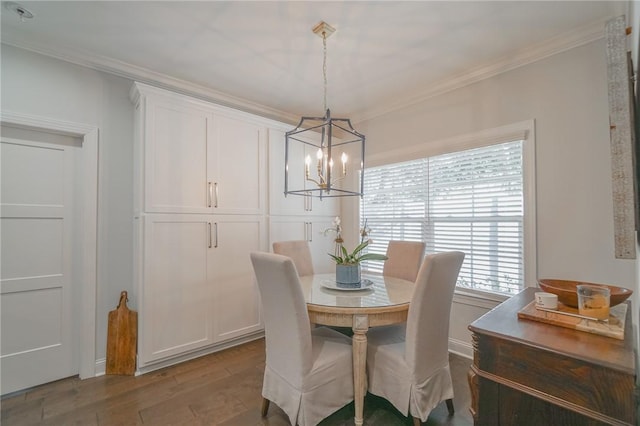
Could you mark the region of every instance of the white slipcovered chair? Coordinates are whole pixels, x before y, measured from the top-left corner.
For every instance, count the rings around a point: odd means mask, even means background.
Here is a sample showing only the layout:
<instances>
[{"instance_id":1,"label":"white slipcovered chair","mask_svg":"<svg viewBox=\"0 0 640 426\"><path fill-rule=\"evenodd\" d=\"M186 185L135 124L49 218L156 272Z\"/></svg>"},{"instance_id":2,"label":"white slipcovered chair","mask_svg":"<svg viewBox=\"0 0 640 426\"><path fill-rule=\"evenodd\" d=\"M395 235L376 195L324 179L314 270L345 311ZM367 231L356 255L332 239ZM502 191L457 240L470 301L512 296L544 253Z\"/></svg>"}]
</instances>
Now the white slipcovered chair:
<instances>
[{"instance_id":1,"label":"white slipcovered chair","mask_svg":"<svg viewBox=\"0 0 640 426\"><path fill-rule=\"evenodd\" d=\"M274 242L272 245L274 253L290 257L293 261L296 267L299 276L306 276L314 274L314 269L309 244L307 240L294 240L290 241L286 241Z\"/></svg>"},{"instance_id":2,"label":"white slipcovered chair","mask_svg":"<svg viewBox=\"0 0 640 426\"><path fill-rule=\"evenodd\" d=\"M415 282L418 272L424 257L426 244L423 242L391 240L388 245L386 255L388 258L385 262L383 268L383 275L395 277Z\"/></svg>"},{"instance_id":3,"label":"white slipcovered chair","mask_svg":"<svg viewBox=\"0 0 640 426\"><path fill-rule=\"evenodd\" d=\"M449 365L448 342L450 309L457 279L465 254L455 251L428 255L424 260L418 274L414 291L410 305L406 325L382 327L369 330L368 339L367 367L369 392L387 399L403 414L412 416L415 425L419 425L421 421L426 421L431 411L442 401L446 401L449 413L453 414L453 387Z\"/></svg>"},{"instance_id":4,"label":"white slipcovered chair","mask_svg":"<svg viewBox=\"0 0 640 426\"><path fill-rule=\"evenodd\" d=\"M312 426L352 401L354 397L351 339L324 326L311 329L306 304L297 273L291 258L271 253L254 252L250 255L261 296L265 323L266 359L262 394L263 398L262 415L266 416L271 401L278 405L288 416L292 425Z\"/></svg>"}]
</instances>

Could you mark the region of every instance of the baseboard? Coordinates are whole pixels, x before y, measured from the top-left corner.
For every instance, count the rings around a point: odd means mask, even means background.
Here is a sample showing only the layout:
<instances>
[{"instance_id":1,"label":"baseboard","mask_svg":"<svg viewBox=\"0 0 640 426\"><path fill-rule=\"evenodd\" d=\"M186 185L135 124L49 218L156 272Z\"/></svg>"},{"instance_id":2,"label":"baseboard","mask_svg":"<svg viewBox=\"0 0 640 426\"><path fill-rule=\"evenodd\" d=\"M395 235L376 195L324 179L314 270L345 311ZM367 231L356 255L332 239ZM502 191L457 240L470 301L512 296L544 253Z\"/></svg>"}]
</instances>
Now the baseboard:
<instances>
[{"instance_id":1,"label":"baseboard","mask_svg":"<svg viewBox=\"0 0 640 426\"><path fill-rule=\"evenodd\" d=\"M104 358L96 360L95 369L95 377L101 376L106 374L106 358Z\"/></svg>"},{"instance_id":2,"label":"baseboard","mask_svg":"<svg viewBox=\"0 0 640 426\"><path fill-rule=\"evenodd\" d=\"M258 332L211 346L192 352L187 353L183 355L178 356L148 364L142 367L138 367L135 374L136 376L160 369L166 367L184 362L226 349L256 340L264 337L264 331L262 330Z\"/></svg>"},{"instance_id":3,"label":"baseboard","mask_svg":"<svg viewBox=\"0 0 640 426\"><path fill-rule=\"evenodd\" d=\"M149 365L137 369L135 373L136 376L190 360L235 346L259 339L264 337L264 330L256 333L206 348L180 356L175 357ZM106 375L106 358L103 358L95 361L95 377Z\"/></svg>"},{"instance_id":4,"label":"baseboard","mask_svg":"<svg viewBox=\"0 0 640 426\"><path fill-rule=\"evenodd\" d=\"M473 358L473 348L470 343L450 338L448 344L449 352L453 353L466 358L471 359Z\"/></svg>"}]
</instances>

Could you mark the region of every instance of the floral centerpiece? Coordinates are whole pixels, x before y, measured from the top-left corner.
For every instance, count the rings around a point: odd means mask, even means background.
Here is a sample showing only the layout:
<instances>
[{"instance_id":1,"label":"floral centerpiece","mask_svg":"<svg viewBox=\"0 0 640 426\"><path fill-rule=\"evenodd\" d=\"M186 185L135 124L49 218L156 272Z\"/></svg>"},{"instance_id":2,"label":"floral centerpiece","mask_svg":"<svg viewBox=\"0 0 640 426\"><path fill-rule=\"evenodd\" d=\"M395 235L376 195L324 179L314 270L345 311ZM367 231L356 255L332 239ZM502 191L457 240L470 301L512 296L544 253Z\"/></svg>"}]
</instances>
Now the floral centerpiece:
<instances>
[{"instance_id":1,"label":"floral centerpiece","mask_svg":"<svg viewBox=\"0 0 640 426\"><path fill-rule=\"evenodd\" d=\"M350 252L346 249L343 243L341 222L339 217L336 217L332 223L332 227L325 230L324 235L332 231L336 233L335 244L335 253L329 255L336 263L336 282L342 284L356 284L361 282L361 267L360 262L368 260L387 260L387 256L375 253L363 253L363 250L373 241L367 237L372 230L366 226L366 219L364 227L360 231L360 242L354 250Z\"/></svg>"}]
</instances>

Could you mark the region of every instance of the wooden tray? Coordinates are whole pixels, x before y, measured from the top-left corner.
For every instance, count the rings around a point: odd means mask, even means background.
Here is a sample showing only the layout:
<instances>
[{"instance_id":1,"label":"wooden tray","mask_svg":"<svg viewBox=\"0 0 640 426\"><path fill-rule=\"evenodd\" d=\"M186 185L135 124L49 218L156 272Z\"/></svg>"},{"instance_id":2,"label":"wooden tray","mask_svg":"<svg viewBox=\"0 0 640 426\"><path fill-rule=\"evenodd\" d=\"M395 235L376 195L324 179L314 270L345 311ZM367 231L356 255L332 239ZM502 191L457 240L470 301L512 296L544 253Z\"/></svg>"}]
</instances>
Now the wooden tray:
<instances>
[{"instance_id":1,"label":"wooden tray","mask_svg":"<svg viewBox=\"0 0 640 426\"><path fill-rule=\"evenodd\" d=\"M628 303L622 303L610 308L610 317L608 322L579 318L569 314L578 315L577 309L558 303L558 311L541 310L536 308L534 300L518 312L518 318L536 321L576 330L605 336L621 340L624 340L624 329L626 314Z\"/></svg>"}]
</instances>

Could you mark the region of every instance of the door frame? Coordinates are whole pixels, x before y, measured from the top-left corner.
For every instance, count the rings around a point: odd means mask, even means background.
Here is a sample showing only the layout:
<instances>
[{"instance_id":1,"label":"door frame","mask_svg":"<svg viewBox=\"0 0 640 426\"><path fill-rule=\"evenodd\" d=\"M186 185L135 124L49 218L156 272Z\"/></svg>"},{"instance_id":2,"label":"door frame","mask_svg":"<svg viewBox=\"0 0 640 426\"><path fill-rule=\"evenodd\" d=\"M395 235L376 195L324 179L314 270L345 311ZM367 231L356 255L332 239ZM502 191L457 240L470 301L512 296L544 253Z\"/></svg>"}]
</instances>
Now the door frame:
<instances>
[{"instance_id":1,"label":"door frame","mask_svg":"<svg viewBox=\"0 0 640 426\"><path fill-rule=\"evenodd\" d=\"M81 301L80 318L79 355L78 373L81 379L96 377L96 320L97 298L97 253L98 231L98 181L99 129L95 126L63 121L55 119L4 111L0 114L0 122L3 124L55 133L80 138L82 142L81 156L80 160L83 168L81 177L83 184L79 194L82 200L82 214L80 218L83 235L81 242L81 249L82 257L78 259L82 284L79 288Z\"/></svg>"}]
</instances>

